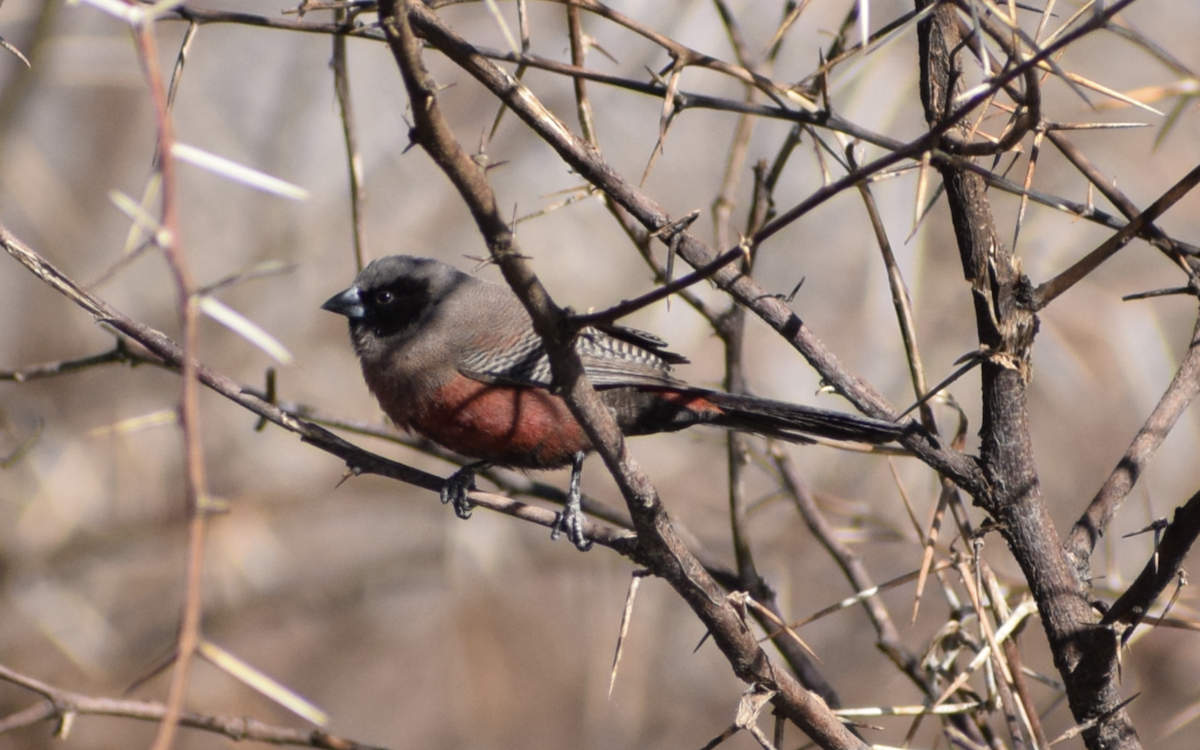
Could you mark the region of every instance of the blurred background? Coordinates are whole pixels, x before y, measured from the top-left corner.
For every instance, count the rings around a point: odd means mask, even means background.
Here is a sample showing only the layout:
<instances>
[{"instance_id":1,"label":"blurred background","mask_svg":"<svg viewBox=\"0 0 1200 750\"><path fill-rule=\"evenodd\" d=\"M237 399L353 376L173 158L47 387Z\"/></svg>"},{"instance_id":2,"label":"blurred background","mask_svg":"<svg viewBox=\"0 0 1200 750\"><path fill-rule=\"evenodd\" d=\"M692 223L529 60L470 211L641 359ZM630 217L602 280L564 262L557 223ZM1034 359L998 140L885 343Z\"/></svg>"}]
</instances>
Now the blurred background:
<instances>
[{"instance_id":1,"label":"blurred background","mask_svg":"<svg viewBox=\"0 0 1200 750\"><path fill-rule=\"evenodd\" d=\"M731 723L743 685L709 641L690 611L661 580L644 581L612 698L605 692L632 564L604 548L584 554L540 528L482 510L463 523L432 494L374 476L342 480L341 462L210 393L202 393L202 434L212 490L231 510L213 520L206 555L204 635L313 701L332 716L331 732L385 747L700 747ZM186 522L179 431L158 418L176 403L178 376L153 367L108 366L0 387L0 546L0 664L67 690L114 698L172 651L182 596ZM265 194L188 165L180 165L182 245L201 286L269 260L287 269L228 287L216 296L278 338L295 357L278 371L279 397L327 416L385 425L361 378L341 319L318 308L355 276L345 151L329 65L329 36L216 23L198 29L173 109L177 139L303 186L312 197L300 203ZM0 36L31 57L32 69L0 51L0 223L128 316L179 337L174 287L163 259L151 251L109 274L123 254L130 221L111 203L111 190L140 198L153 163L154 121L131 35L123 23L87 4L9 0L0 9ZM1181 285L1181 273L1157 251L1138 240L1044 311L1029 409L1042 482L1061 532L1082 512L1166 387L1190 338L1197 304L1186 296L1122 303L1121 295ZM806 279L791 306L840 358L901 408L914 400L877 245L858 194L849 190L791 226L761 249L755 278L782 295ZM400 252L431 256L470 271L487 250L449 182L407 138L406 97L392 56L381 42L349 40L350 76L366 178L365 228L370 258ZM912 237L916 176L912 172L873 188L911 293L928 380L938 382L977 344L969 299L943 200ZM520 223L517 239L558 303L597 309L653 288L646 266L596 198ZM799 469L879 582L917 569L921 550L885 460L824 447L788 448ZM1095 109L1055 78L1045 85L1047 117L1058 122L1147 122L1152 127L1069 134L1140 207L1147 206L1200 160L1200 120L1189 103L1160 143L1165 117L1129 107ZM800 618L853 593L765 470L753 470L749 532L761 570L789 617ZM712 553L732 565L723 435L700 430L637 440L632 446L676 520ZM0 371L102 353L114 340L79 309L7 257L0 258ZM1200 486L1200 419L1185 413L1120 513L1092 563L1098 592L1122 591L1150 557L1151 537L1119 538L1169 514ZM1168 732L1200 698L1200 635L1162 627L1137 638L1124 660L1123 691L1147 747L1194 748L1188 730ZM691 109L676 118L644 189L674 216L701 209L694 231L714 245L710 208L720 186L736 115ZM905 141L923 132L913 32L839 67L829 85L837 113L860 125ZM802 629L846 706L920 703L920 695L873 646L874 634L860 609L847 609ZM554 205L583 182L509 112L486 147L498 196L518 217ZM611 165L636 183L656 145L661 100L590 83L601 150ZM1097 34L1070 48L1061 65L1118 91L1198 81L1114 34ZM1016 246L1027 274L1039 284L1106 239L1110 231L1033 203ZM793 350L752 319L746 349L753 392L774 398L846 409ZM680 300L639 312L629 323L661 335L693 361L678 374L697 385L720 385L723 352L703 321ZM612 6L692 48L729 61L735 57L712 2L616 2ZM303 727L304 722L210 664L196 662L187 708ZM471 79L432 51L425 56L461 141L473 148L490 132L497 104ZM1141 0L1120 17L1195 71L1200 4ZM773 78L790 82L807 76L853 3L815 0L787 35ZM639 80L670 62L659 47L587 13L584 28L613 60L593 50L588 66ZM200 359L230 377L258 389L273 361L234 332L204 319ZM911 628L912 584L885 595L911 649L919 651L946 617L946 602L932 585ZM113 748L148 743L155 725L114 718L81 717L66 747ZM531 2L533 53L569 61L564 7ZM806 136L776 193L785 209L822 185L820 164ZM1045 145L1034 187L1080 202L1089 200L1087 182ZM471 41L502 50L505 37L482 3L445 8L442 16ZM731 2L752 50L766 46L784 11L781 3ZM524 82L574 129L573 93L566 79L531 69ZM937 478L914 460L894 461L922 523L936 500ZM1159 222L1174 238L1200 243L1200 198L1188 196ZM443 476L455 466L387 442L353 437L361 446ZM680 88L740 100L742 88L727 77L689 67ZM971 374L950 389L969 420L967 450L977 450L978 378ZM750 140L750 161L773 158L790 127L762 120ZM623 502L600 463L589 460L584 491L615 508ZM0 737L0 749L59 746L45 723ZM1021 642L1030 667L1053 676L1040 625L1032 622ZM1037 686L1051 738L1073 724L1052 687ZM161 65L173 66L187 24L159 23ZM991 191L1000 226L1011 243L1018 199ZM991 535L986 554L1008 584L1020 586L1020 574ZM210 5L278 18L280 2L214 0ZM0 715L34 703L31 693L0 682ZM884 728L867 739L898 746L910 720L872 719ZM871 2L873 30L909 11L905 2ZM184 729L177 748L224 747L228 739ZM161 701L168 679L159 675L132 695ZM733 225L744 227L751 180L746 171ZM1185 589L1174 614L1194 618L1195 596ZM937 743L937 723L927 721L914 747ZM726 302L710 288L696 288L718 308ZM566 487L566 471L536 477ZM757 747L744 733L726 746ZM1059 2L1055 25L1076 9ZM498 4L513 29L515 5ZM1151 102L1168 113L1179 98ZM944 429L957 414L938 407ZM1024 156L1008 175L1023 178Z\"/></svg>"}]
</instances>

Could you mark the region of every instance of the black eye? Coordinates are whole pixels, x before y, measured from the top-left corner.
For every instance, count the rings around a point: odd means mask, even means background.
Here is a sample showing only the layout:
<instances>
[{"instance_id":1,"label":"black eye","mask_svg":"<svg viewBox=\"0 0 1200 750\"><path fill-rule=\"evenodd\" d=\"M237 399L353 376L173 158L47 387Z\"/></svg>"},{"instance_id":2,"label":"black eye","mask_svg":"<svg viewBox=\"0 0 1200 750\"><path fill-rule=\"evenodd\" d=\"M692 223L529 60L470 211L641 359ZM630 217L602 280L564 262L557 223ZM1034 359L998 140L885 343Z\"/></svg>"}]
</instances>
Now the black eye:
<instances>
[{"instance_id":1,"label":"black eye","mask_svg":"<svg viewBox=\"0 0 1200 750\"><path fill-rule=\"evenodd\" d=\"M375 302L379 305L388 305L393 301L394 295L391 291L383 290L384 291L377 292L375 296Z\"/></svg>"}]
</instances>

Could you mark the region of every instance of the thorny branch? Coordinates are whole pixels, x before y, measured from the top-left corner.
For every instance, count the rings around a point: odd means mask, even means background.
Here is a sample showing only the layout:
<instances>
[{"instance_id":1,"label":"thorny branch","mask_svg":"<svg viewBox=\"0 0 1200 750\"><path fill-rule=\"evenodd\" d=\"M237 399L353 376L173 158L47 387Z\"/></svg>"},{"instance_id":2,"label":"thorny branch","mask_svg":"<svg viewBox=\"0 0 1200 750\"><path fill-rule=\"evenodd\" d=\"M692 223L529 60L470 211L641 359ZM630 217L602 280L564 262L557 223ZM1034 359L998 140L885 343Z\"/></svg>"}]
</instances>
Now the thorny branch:
<instances>
[{"instance_id":1,"label":"thorny branch","mask_svg":"<svg viewBox=\"0 0 1200 750\"><path fill-rule=\"evenodd\" d=\"M1115 642L1108 633L1096 629L1086 587L1067 558L1049 514L1041 488L1030 437L1026 399L1033 340L1038 327L1027 279L1021 274L1019 261L999 238L983 182L975 174L940 165L965 277L971 286L980 346L992 354L982 365L983 424L980 462L988 482L983 492L968 487L976 502L993 516L1024 574L1039 608L1055 662L1066 683L1069 702L1078 723L1092 722L1084 735L1092 748L1140 747L1119 692ZM961 37L955 12L941 4L918 26L922 72L922 99L932 132L949 125L965 130L965 123L945 116L961 87Z\"/></svg>"},{"instance_id":2,"label":"thorny branch","mask_svg":"<svg viewBox=\"0 0 1200 750\"><path fill-rule=\"evenodd\" d=\"M155 722L165 721L169 710L161 703L132 700L101 698L64 690L46 684L0 665L0 680L24 687L43 696L45 700L13 714L0 718L0 734L50 720L57 721L56 737L66 740L78 716L105 716ZM377 747L359 743L318 729L301 730L269 724L247 717L212 716L183 711L178 716L178 725L226 736L235 741L247 740L275 745L311 747L323 750L381 750Z\"/></svg>"},{"instance_id":3,"label":"thorny branch","mask_svg":"<svg viewBox=\"0 0 1200 750\"><path fill-rule=\"evenodd\" d=\"M685 91L677 89L673 106L677 113L695 109L706 109L809 124L844 133L854 139L893 151L903 150L920 154L920 149L885 135L867 129L832 112L813 113L803 109L793 109L773 104L753 103ZM1115 230L1121 229L1126 222L1096 206L1021 186L988 169L949 153L933 152L931 158L979 174L991 186ZM271 18L247 13L200 8L184 4L175 11L181 19L197 23L228 23L328 35L345 35L380 41L383 37L379 28L356 26L350 29L338 24ZM474 44L473 50L486 59L509 62L570 77L576 81L593 81L658 98L664 97L665 89L661 83L641 81L587 69L578 64L568 64L527 53L513 53ZM1161 235L1180 252L1193 256L1200 256L1200 246ZM1153 228L1144 228L1138 236L1151 241L1161 241Z\"/></svg>"},{"instance_id":4,"label":"thorny branch","mask_svg":"<svg viewBox=\"0 0 1200 750\"><path fill-rule=\"evenodd\" d=\"M829 748L865 747L831 712L823 702L801 687L788 673L775 667L740 617L676 535L652 485L630 455L610 413L603 407L587 380L572 346L563 312L556 307L517 252L510 230L496 210L495 199L482 168L465 153L446 124L436 103L436 87L421 62L421 51L410 21L425 9L414 4L383 2L380 9L386 34L408 89L414 114L416 139L447 174L470 209L507 281L528 309L550 355L554 376L574 416L580 421L626 499L638 536L638 545L643 564L668 581L693 608L740 678L777 692L776 706L821 746ZM524 119L529 106L537 104L513 79L508 80L516 95L504 101L511 107L515 99L524 106L516 113Z\"/></svg>"},{"instance_id":5,"label":"thorny branch","mask_svg":"<svg viewBox=\"0 0 1200 750\"><path fill-rule=\"evenodd\" d=\"M1138 479L1183 413L1200 392L1200 317L1198 319L1184 359L1167 389L1127 450L1074 526L1065 543L1067 552L1074 563L1082 580L1089 580L1091 554L1095 546Z\"/></svg>"},{"instance_id":6,"label":"thorny branch","mask_svg":"<svg viewBox=\"0 0 1200 750\"><path fill-rule=\"evenodd\" d=\"M1176 510L1174 518L1166 527L1149 560L1138 577L1112 605L1101 621L1102 626L1113 628L1120 637L1122 644L1128 641L1137 625L1145 618L1154 602L1168 585L1180 578L1184 560L1200 535L1200 491Z\"/></svg>"}]
</instances>

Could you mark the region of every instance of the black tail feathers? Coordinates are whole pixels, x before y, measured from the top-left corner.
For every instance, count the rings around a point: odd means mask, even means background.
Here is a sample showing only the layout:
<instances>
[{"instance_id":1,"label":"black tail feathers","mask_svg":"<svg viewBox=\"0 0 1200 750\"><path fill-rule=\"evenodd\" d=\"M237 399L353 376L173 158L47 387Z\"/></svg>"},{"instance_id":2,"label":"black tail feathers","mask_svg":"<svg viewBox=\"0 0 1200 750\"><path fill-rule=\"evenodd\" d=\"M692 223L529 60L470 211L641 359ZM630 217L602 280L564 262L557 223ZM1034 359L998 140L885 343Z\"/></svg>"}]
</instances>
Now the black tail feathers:
<instances>
[{"instance_id":1,"label":"black tail feathers","mask_svg":"<svg viewBox=\"0 0 1200 750\"><path fill-rule=\"evenodd\" d=\"M841 412L747 396L742 396L705 390L704 397L723 412L712 417L710 424L735 430L749 432L796 442L812 442L808 437L821 437L829 439L880 444L896 441L915 428L914 424L899 424Z\"/></svg>"}]
</instances>

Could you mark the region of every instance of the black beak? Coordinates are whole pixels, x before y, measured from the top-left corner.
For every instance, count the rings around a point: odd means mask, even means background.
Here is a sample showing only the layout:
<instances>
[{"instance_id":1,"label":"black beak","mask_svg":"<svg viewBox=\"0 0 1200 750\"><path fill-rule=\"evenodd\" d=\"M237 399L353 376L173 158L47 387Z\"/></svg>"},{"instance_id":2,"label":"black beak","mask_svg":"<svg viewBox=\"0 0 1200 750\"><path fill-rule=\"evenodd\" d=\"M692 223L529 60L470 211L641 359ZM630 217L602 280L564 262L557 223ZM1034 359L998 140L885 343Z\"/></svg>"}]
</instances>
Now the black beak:
<instances>
[{"instance_id":1,"label":"black beak","mask_svg":"<svg viewBox=\"0 0 1200 750\"><path fill-rule=\"evenodd\" d=\"M356 286L352 286L327 300L321 307L326 310L345 316L352 320L360 319L366 316L366 310L362 300L359 288Z\"/></svg>"}]
</instances>

